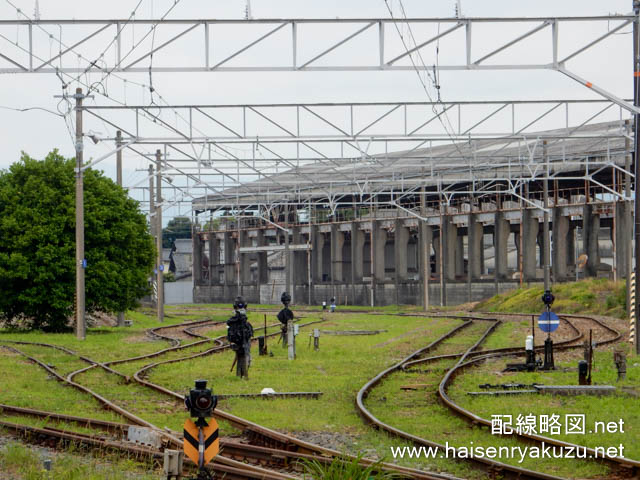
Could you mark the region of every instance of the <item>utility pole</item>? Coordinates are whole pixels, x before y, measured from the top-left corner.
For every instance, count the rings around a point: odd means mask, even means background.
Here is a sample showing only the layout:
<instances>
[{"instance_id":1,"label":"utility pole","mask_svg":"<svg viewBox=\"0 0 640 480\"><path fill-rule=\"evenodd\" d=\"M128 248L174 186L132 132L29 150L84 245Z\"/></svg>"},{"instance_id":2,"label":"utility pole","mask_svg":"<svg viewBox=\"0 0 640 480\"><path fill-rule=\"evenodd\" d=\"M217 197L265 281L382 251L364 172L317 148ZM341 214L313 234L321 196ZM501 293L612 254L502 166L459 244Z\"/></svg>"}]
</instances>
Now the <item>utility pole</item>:
<instances>
[{"instance_id":1,"label":"utility pole","mask_svg":"<svg viewBox=\"0 0 640 480\"><path fill-rule=\"evenodd\" d=\"M118 150L116 154L116 181L118 186L122 187L122 150ZM117 326L121 327L124 326L124 321L125 317L124 312L118 312L117 317ZM122 133L119 129L116 133L116 148L120 148L122 145Z\"/></svg>"},{"instance_id":2,"label":"utility pole","mask_svg":"<svg viewBox=\"0 0 640 480\"><path fill-rule=\"evenodd\" d=\"M154 176L154 168L152 164L149 164L148 170L149 184L149 227L150 233L155 242L156 237L155 218L155 199ZM155 287L156 294L155 295L155 306L157 309L157 266L152 274L152 286ZM152 304L154 296L152 291Z\"/></svg>"},{"instance_id":3,"label":"utility pole","mask_svg":"<svg viewBox=\"0 0 640 480\"><path fill-rule=\"evenodd\" d=\"M77 88L74 97L76 101L76 141L75 145L76 153L76 223L75 227L76 245L76 338L83 340L86 338L85 304L85 270L86 264L84 248L84 226L83 177L83 145L82 102L85 97L82 92L82 88Z\"/></svg>"},{"instance_id":4,"label":"utility pole","mask_svg":"<svg viewBox=\"0 0 640 480\"><path fill-rule=\"evenodd\" d=\"M163 257L162 213L162 184L161 161L161 150L157 149L156 152L156 190L155 221L157 240L157 299L157 318L159 322L163 322L164 318L164 289L163 272L164 268Z\"/></svg>"},{"instance_id":5,"label":"utility pole","mask_svg":"<svg viewBox=\"0 0 640 480\"><path fill-rule=\"evenodd\" d=\"M635 164L634 171L635 175L634 184L635 203L634 220L635 256L635 272L637 276L640 272L640 199L639 192L640 182L639 178L640 174L640 164L639 160L640 148L640 115L635 112L634 117L635 122L634 127L634 160ZM633 30L634 90L634 106L640 107L640 81L638 75L640 75L640 0L634 0L633 5L635 18L633 24ZM640 326L640 302L636 301L635 310L635 348L636 354L640 354L640 335L638 335L638 329Z\"/></svg>"},{"instance_id":6,"label":"utility pole","mask_svg":"<svg viewBox=\"0 0 640 480\"><path fill-rule=\"evenodd\" d=\"M624 194L625 198L624 207L624 220L625 232L624 234L627 238L632 233L629 229L631 228L632 218L631 187L631 167L632 161L630 136L631 132L631 126L629 120L625 120L625 127L625 156ZM633 269L632 262L633 251L630 245L624 245L624 258L626 277L626 315L629 319L631 315L631 281Z\"/></svg>"},{"instance_id":7,"label":"utility pole","mask_svg":"<svg viewBox=\"0 0 640 480\"><path fill-rule=\"evenodd\" d=\"M549 208L548 189L548 180L550 173L549 162L547 148L547 142L546 139L543 143L543 160L545 163L545 178L543 181L543 206L544 210L543 215L543 246L544 250L543 255L544 281L544 290L546 291L550 289L550 249L549 226L549 216L548 212Z\"/></svg>"},{"instance_id":8,"label":"utility pole","mask_svg":"<svg viewBox=\"0 0 640 480\"><path fill-rule=\"evenodd\" d=\"M289 207L288 203L285 207L285 265L285 287L286 291L290 294L293 302L297 300L294 290L292 286L292 276L291 274L292 262L290 246L289 229Z\"/></svg>"},{"instance_id":9,"label":"utility pole","mask_svg":"<svg viewBox=\"0 0 640 480\"><path fill-rule=\"evenodd\" d=\"M427 242L427 237L426 232L429 227L424 219L426 215L426 199L425 188L424 185L421 189L420 201L421 211L421 215L423 218L420 223L420 228L421 250L423 261L422 261L423 291L423 310L426 311L429 309L429 282L431 270L430 253L430 246Z\"/></svg>"}]
</instances>

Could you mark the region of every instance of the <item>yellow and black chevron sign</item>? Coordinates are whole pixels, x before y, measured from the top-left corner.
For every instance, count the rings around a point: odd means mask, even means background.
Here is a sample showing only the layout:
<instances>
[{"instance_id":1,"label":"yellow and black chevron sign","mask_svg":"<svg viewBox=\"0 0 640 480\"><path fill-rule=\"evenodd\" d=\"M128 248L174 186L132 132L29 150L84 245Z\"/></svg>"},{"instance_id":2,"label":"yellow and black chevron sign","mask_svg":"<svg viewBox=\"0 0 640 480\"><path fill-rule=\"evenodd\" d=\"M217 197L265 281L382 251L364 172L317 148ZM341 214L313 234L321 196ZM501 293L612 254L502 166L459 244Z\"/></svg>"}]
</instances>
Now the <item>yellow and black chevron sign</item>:
<instances>
[{"instance_id":1,"label":"yellow and black chevron sign","mask_svg":"<svg viewBox=\"0 0 640 480\"><path fill-rule=\"evenodd\" d=\"M208 422L208 426L202 428L202 446L199 440L199 427L190 419L186 420L184 426L184 438L183 447L185 455L193 461L198 466L199 462L200 451L203 455L203 466L210 462L219 452L219 433L218 424L216 420L212 418Z\"/></svg>"}]
</instances>

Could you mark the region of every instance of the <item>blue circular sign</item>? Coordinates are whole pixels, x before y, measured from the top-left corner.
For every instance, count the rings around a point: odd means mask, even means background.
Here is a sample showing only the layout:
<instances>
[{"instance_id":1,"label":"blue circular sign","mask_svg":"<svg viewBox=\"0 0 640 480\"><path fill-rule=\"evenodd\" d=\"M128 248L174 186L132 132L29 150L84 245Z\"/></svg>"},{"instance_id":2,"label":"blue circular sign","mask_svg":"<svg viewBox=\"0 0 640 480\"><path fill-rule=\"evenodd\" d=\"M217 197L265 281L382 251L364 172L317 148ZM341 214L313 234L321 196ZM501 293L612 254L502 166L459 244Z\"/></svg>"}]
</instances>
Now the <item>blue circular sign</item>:
<instances>
[{"instance_id":1,"label":"blue circular sign","mask_svg":"<svg viewBox=\"0 0 640 480\"><path fill-rule=\"evenodd\" d=\"M560 320L558 316L554 312L548 311L549 312L544 311L538 319L538 325L541 330L546 333L553 332L559 327Z\"/></svg>"}]
</instances>

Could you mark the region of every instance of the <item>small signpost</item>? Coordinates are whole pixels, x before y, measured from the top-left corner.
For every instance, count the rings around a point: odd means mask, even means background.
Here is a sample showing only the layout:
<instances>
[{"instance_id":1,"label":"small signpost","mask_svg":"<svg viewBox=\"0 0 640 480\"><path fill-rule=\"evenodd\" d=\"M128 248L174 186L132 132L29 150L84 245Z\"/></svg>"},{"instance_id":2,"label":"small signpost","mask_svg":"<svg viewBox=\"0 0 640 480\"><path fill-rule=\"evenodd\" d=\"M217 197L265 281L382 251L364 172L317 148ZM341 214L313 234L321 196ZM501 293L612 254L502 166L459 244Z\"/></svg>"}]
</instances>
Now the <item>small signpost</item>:
<instances>
[{"instance_id":1,"label":"small signpost","mask_svg":"<svg viewBox=\"0 0 640 480\"><path fill-rule=\"evenodd\" d=\"M550 334L559 327L560 319L555 313L550 310L555 298L550 290L546 290L542 296L542 300L545 305L546 309L540 316L538 320L538 324L542 331L547 333L548 335L545 341L545 352L543 368L545 370L551 370L555 369L553 355L553 343Z\"/></svg>"},{"instance_id":2,"label":"small signpost","mask_svg":"<svg viewBox=\"0 0 640 480\"><path fill-rule=\"evenodd\" d=\"M559 326L560 320L558 316L554 312L550 311L545 311L539 316L538 321L538 325L541 330L546 333L550 333L555 331Z\"/></svg>"},{"instance_id":3,"label":"small signpost","mask_svg":"<svg viewBox=\"0 0 640 480\"><path fill-rule=\"evenodd\" d=\"M184 454L198 466L198 475L195 480L208 480L213 478L210 473L205 467L219 452L219 430L217 421L211 417L217 404L217 398L210 389L206 388L207 380L196 380L195 386L185 398L185 405L190 411L191 416L197 418L195 422L190 419L185 420L183 433L184 437L183 444Z\"/></svg>"},{"instance_id":4,"label":"small signpost","mask_svg":"<svg viewBox=\"0 0 640 480\"><path fill-rule=\"evenodd\" d=\"M213 418L208 420L208 425L200 427L190 419L186 420L184 426L184 454L201 468L210 462L219 452L219 430L217 421Z\"/></svg>"}]
</instances>

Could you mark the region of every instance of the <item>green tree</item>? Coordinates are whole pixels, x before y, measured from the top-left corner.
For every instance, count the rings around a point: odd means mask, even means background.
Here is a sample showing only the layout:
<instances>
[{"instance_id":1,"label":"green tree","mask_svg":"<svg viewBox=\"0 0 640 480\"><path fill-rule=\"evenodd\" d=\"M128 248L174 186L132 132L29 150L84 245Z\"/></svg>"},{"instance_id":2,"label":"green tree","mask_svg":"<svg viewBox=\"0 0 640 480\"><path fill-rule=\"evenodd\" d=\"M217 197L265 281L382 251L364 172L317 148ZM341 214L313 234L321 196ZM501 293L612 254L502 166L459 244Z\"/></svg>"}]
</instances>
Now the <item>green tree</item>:
<instances>
[{"instance_id":1,"label":"green tree","mask_svg":"<svg viewBox=\"0 0 640 480\"><path fill-rule=\"evenodd\" d=\"M7 324L25 323L31 327L54 331L64 330L74 308L75 274L75 160L62 158L55 149L42 161L34 160L24 153L20 161L0 173L0 311ZM139 209L138 202L128 197L126 192L100 172L88 168L84 175L86 282L86 307L88 312L99 310L109 312L123 311L136 305L138 299L148 292L147 278L153 266L154 250L153 241L147 231L146 219Z\"/></svg>"},{"instance_id":2,"label":"green tree","mask_svg":"<svg viewBox=\"0 0 640 480\"><path fill-rule=\"evenodd\" d=\"M163 229L163 247L168 248L172 246L173 242L177 239L188 239L192 238L192 227L191 220L187 217L176 217L167 222L167 227Z\"/></svg>"}]
</instances>

